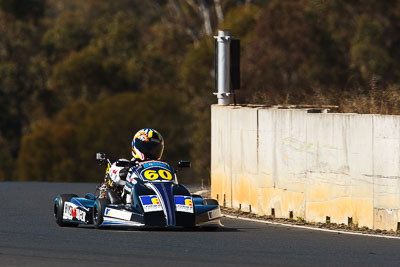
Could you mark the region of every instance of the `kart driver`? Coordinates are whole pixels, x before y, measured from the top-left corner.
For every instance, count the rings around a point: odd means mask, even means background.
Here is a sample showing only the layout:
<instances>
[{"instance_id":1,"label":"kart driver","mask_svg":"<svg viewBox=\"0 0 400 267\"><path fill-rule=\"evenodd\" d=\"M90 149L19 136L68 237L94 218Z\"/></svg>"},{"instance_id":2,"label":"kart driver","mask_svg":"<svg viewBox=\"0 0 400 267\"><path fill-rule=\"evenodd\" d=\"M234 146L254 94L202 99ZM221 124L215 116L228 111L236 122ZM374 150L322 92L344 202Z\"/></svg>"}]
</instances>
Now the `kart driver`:
<instances>
[{"instance_id":1,"label":"kart driver","mask_svg":"<svg viewBox=\"0 0 400 267\"><path fill-rule=\"evenodd\" d=\"M112 187L116 187L120 189L124 187L129 167L132 166L131 162L138 162L148 160L160 160L162 156L164 148L164 142L163 138L160 133L153 129L147 128L138 131L134 136L132 142L132 153L133 157L131 161L124 159L120 159L112 164L109 169L108 173L110 178Z\"/></svg>"}]
</instances>

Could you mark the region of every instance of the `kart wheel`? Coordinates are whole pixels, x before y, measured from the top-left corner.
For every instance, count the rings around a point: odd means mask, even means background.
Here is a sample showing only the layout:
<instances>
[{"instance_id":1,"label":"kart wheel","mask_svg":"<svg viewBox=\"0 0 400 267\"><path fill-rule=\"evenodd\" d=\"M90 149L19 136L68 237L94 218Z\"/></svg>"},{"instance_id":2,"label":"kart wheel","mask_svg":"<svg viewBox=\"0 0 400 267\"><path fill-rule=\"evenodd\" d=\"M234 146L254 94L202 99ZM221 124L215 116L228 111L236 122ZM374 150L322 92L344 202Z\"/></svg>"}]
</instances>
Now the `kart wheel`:
<instances>
[{"instance_id":1,"label":"kart wheel","mask_svg":"<svg viewBox=\"0 0 400 267\"><path fill-rule=\"evenodd\" d=\"M93 223L96 229L99 229L101 224L103 223L103 218L104 210L106 205L109 204L109 200L104 198L97 198L95 202L93 208Z\"/></svg>"},{"instance_id":2,"label":"kart wheel","mask_svg":"<svg viewBox=\"0 0 400 267\"><path fill-rule=\"evenodd\" d=\"M73 223L67 223L62 221L64 210L64 204L66 201L70 201L73 197L78 197L77 195L73 194L61 194L56 197L54 205L54 214L56 221L56 223L60 226L76 226L79 224Z\"/></svg>"}]
</instances>

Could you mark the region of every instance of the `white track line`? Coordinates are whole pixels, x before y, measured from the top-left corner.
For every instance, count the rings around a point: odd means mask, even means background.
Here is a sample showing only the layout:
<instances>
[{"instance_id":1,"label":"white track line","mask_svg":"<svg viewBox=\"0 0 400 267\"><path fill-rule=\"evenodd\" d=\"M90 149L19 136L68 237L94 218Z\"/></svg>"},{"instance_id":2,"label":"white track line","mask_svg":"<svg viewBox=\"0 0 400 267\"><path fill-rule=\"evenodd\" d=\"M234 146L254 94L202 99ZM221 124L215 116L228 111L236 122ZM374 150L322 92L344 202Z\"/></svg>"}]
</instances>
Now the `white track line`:
<instances>
[{"instance_id":1,"label":"white track line","mask_svg":"<svg viewBox=\"0 0 400 267\"><path fill-rule=\"evenodd\" d=\"M248 221L261 223L268 224L278 225L296 228L319 231L336 233L343 234L354 235L363 236L374 237L392 239L400 239L400 237L394 236L379 235L373 234L367 234L355 232L351 232L336 230L318 228L307 226L296 225L267 221L248 218L246 218L235 216L223 214L222 213L223 217L224 217L243 220Z\"/></svg>"}]
</instances>

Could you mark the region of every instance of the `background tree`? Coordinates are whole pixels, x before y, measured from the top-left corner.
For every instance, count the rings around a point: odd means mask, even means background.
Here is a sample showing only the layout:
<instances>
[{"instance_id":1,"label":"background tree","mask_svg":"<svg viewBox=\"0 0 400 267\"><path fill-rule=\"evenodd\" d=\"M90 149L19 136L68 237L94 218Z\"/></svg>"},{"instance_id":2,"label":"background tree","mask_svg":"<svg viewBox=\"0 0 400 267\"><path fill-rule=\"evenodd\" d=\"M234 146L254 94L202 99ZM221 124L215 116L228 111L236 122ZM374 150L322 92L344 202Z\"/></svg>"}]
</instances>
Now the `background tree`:
<instances>
[{"instance_id":1,"label":"background tree","mask_svg":"<svg viewBox=\"0 0 400 267\"><path fill-rule=\"evenodd\" d=\"M182 103L171 95L164 95L155 88L145 93L120 93L92 104L82 101L78 101L62 111L52 120L44 121L36 124L34 130L23 138L18 160L18 178L22 180L61 181L101 181L104 169L98 167L94 159L96 152L103 151L115 160L120 157L131 158L131 140L136 131L142 128L157 128L165 138L165 150L164 157L167 161L176 162L180 159L185 158L189 155L190 142L186 128L182 121L190 121L190 116L181 110ZM175 114L180 114L179 118Z\"/></svg>"},{"instance_id":2,"label":"background tree","mask_svg":"<svg viewBox=\"0 0 400 267\"><path fill-rule=\"evenodd\" d=\"M210 156L210 105L214 103L213 35L221 28L230 30L233 35L241 40L242 88L237 91L239 103L339 105L339 111L393 114L400 114L399 82L400 4L395 1L321 0L284 1L274 0L160 0L117 0L113 1L93 0L36 0L10 1L0 0L0 179L83 181L98 181L105 170L98 168L93 158L95 152L102 150L115 157L129 157L129 144L133 134L140 128L153 127L160 131L166 139L165 159L173 161L183 158L191 159L194 166L190 181L209 180Z\"/></svg>"}]
</instances>

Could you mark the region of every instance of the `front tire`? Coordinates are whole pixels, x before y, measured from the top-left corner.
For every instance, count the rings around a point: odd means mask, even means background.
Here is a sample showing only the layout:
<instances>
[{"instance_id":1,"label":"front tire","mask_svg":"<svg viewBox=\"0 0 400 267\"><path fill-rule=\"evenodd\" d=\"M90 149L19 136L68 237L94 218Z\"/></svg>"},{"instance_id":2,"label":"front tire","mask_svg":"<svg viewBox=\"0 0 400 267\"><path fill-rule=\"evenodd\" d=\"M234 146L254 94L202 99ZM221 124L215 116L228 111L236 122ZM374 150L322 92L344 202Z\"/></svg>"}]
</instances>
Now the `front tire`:
<instances>
[{"instance_id":1,"label":"front tire","mask_svg":"<svg viewBox=\"0 0 400 267\"><path fill-rule=\"evenodd\" d=\"M75 197L79 197L77 195L73 194L61 194L56 197L54 205L54 214L56 221L57 224L62 227L67 226L75 226L79 225L75 223L69 223L63 222L64 206L65 202L70 200Z\"/></svg>"},{"instance_id":2,"label":"front tire","mask_svg":"<svg viewBox=\"0 0 400 267\"><path fill-rule=\"evenodd\" d=\"M96 229L98 229L100 228L102 223L103 223L104 218L103 216L105 208L106 205L110 203L108 199L102 198L97 198L95 202L93 208L93 223Z\"/></svg>"}]
</instances>

